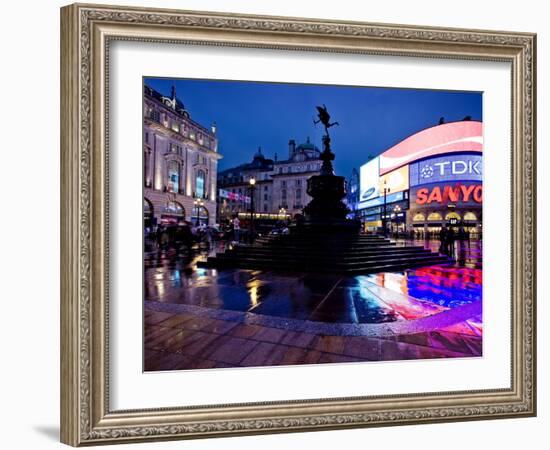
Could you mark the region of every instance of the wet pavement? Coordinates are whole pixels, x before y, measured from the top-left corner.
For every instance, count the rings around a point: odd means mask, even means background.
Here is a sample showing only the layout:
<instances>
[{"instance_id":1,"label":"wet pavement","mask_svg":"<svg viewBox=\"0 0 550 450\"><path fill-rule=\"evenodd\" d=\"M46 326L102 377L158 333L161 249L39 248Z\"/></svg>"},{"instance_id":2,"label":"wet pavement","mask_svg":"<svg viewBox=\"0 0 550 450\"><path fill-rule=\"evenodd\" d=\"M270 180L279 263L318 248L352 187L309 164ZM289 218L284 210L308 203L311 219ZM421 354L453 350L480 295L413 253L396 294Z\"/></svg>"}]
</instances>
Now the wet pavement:
<instances>
[{"instance_id":1,"label":"wet pavement","mask_svg":"<svg viewBox=\"0 0 550 450\"><path fill-rule=\"evenodd\" d=\"M161 370L235 366L296 364L351 361L480 356L482 331L482 255L480 242L456 242L454 252L456 264L432 266L404 271L355 276L325 275L232 269L220 270L196 267L197 256L179 255L173 250L145 253L145 370ZM436 251L439 243L432 241L413 242ZM360 354L362 340L370 351ZM225 352L237 356L220 358ZM200 351L189 355L190 350L199 347ZM282 353L278 359L272 355Z\"/></svg>"}]
</instances>

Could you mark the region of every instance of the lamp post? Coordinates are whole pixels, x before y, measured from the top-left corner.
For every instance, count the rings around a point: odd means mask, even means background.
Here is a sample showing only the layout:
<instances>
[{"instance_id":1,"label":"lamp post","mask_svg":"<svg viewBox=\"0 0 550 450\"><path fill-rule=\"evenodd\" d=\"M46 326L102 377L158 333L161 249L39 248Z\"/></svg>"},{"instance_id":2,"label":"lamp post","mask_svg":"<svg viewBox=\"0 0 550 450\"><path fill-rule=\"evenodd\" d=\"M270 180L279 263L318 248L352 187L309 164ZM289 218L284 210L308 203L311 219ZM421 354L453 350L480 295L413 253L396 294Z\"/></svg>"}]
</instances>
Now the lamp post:
<instances>
[{"instance_id":1,"label":"lamp post","mask_svg":"<svg viewBox=\"0 0 550 450\"><path fill-rule=\"evenodd\" d=\"M202 199L195 199L194 202L194 204L196 212L196 226L198 227L200 223L199 224L200 209L203 205L203 203Z\"/></svg>"},{"instance_id":2,"label":"lamp post","mask_svg":"<svg viewBox=\"0 0 550 450\"><path fill-rule=\"evenodd\" d=\"M401 212L401 208L399 205L395 205L394 209L393 210L395 215L395 219L396 227L395 233L398 234L399 224L398 214Z\"/></svg>"},{"instance_id":3,"label":"lamp post","mask_svg":"<svg viewBox=\"0 0 550 450\"><path fill-rule=\"evenodd\" d=\"M387 237L387 193L389 193L391 189L386 187L386 179L384 179L384 183L383 193L384 197L383 212L383 219L382 224L383 222L383 228L384 236Z\"/></svg>"},{"instance_id":4,"label":"lamp post","mask_svg":"<svg viewBox=\"0 0 550 450\"><path fill-rule=\"evenodd\" d=\"M249 180L250 190L250 198L251 204L250 208L251 212L250 229L250 241L252 244L253 240L253 232L254 228L253 224L254 218L254 190L256 182L255 178L251 177Z\"/></svg>"}]
</instances>

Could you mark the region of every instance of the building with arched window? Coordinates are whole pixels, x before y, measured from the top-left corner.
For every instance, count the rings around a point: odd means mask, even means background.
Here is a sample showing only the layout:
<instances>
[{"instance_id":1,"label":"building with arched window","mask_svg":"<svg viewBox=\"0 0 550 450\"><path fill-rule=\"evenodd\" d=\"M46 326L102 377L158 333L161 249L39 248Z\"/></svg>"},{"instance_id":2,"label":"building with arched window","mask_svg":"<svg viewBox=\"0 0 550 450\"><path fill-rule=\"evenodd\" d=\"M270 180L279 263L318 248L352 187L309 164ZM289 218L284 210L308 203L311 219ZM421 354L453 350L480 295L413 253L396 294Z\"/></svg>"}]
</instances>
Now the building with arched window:
<instances>
[{"instance_id":1,"label":"building with arched window","mask_svg":"<svg viewBox=\"0 0 550 450\"><path fill-rule=\"evenodd\" d=\"M201 199L204 210L200 215L201 221L209 223L216 218L217 170L218 160L222 157L218 152L218 142L215 125L207 128L193 120L184 105L176 95L174 86L168 97L144 84L144 125L143 129L144 187L144 221L146 227L152 227L160 223L175 223L185 220L191 221L194 213L194 200Z\"/></svg>"}]
</instances>

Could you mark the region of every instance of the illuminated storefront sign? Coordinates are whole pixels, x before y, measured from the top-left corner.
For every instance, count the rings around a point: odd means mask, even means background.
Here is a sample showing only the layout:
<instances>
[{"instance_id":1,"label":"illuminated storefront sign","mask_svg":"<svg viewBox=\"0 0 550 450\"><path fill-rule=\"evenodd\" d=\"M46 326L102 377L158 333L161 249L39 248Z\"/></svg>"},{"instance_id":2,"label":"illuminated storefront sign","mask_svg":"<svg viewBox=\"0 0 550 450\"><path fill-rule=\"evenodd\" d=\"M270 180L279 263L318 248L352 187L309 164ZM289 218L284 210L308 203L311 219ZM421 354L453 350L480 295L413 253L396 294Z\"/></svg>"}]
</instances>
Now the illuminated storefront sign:
<instances>
[{"instance_id":1,"label":"illuminated storefront sign","mask_svg":"<svg viewBox=\"0 0 550 450\"><path fill-rule=\"evenodd\" d=\"M384 203L384 196L379 197L365 202L360 202L357 209L363 209L383 205ZM391 194L386 195L386 202L387 204L396 202L404 199L404 192L398 192Z\"/></svg>"},{"instance_id":2,"label":"illuminated storefront sign","mask_svg":"<svg viewBox=\"0 0 550 450\"><path fill-rule=\"evenodd\" d=\"M379 168L379 174L383 175L405 165L427 157L451 153L462 153L471 151L482 152L483 144L482 123L475 121L462 121L439 125L423 130L407 138L380 155Z\"/></svg>"},{"instance_id":3,"label":"illuminated storefront sign","mask_svg":"<svg viewBox=\"0 0 550 450\"><path fill-rule=\"evenodd\" d=\"M230 200L242 202L246 203L250 203L251 200L249 196L246 196L242 194L236 193L234 193L230 191L222 189L219 189L219 197L222 198Z\"/></svg>"},{"instance_id":4,"label":"illuminated storefront sign","mask_svg":"<svg viewBox=\"0 0 550 450\"><path fill-rule=\"evenodd\" d=\"M379 197L379 158L377 157L360 167L360 202L365 201Z\"/></svg>"},{"instance_id":5,"label":"illuminated storefront sign","mask_svg":"<svg viewBox=\"0 0 550 450\"><path fill-rule=\"evenodd\" d=\"M384 188L389 189L388 192L393 193L403 191L409 189L409 166L407 165L380 177L379 182L379 189L382 193Z\"/></svg>"},{"instance_id":6,"label":"illuminated storefront sign","mask_svg":"<svg viewBox=\"0 0 550 450\"><path fill-rule=\"evenodd\" d=\"M436 182L457 181L482 181L483 168L482 161L482 156L477 154L464 154L462 155L452 154L433 158L410 164L410 185L413 186L423 185Z\"/></svg>"},{"instance_id":7,"label":"illuminated storefront sign","mask_svg":"<svg viewBox=\"0 0 550 450\"><path fill-rule=\"evenodd\" d=\"M446 205L450 203L454 204L465 203L476 203L481 204L483 199L482 184L464 184L458 183L454 185L438 185L431 187L425 187L417 189L414 193L414 202L418 205L442 204Z\"/></svg>"}]
</instances>

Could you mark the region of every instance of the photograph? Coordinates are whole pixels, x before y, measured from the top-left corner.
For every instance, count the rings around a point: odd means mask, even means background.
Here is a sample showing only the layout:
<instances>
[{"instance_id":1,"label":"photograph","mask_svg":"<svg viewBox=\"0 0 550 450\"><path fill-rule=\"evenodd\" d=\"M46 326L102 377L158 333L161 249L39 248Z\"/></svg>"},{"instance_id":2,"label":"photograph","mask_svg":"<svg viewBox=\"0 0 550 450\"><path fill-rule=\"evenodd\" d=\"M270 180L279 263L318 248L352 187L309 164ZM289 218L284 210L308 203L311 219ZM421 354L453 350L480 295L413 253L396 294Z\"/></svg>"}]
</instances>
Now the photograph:
<instances>
[{"instance_id":1,"label":"photograph","mask_svg":"<svg viewBox=\"0 0 550 450\"><path fill-rule=\"evenodd\" d=\"M357 86L144 76L143 81L143 368L145 372L207 369L424 360L483 358L483 92L376 86Z\"/></svg>"},{"instance_id":2,"label":"photograph","mask_svg":"<svg viewBox=\"0 0 550 450\"><path fill-rule=\"evenodd\" d=\"M490 6L456 9L451 16L434 7L404 4L378 15L370 6L317 4L278 10L223 7L221 11L202 9L204 1L185 10L148 5L128 6L76 4L61 7L56 45L59 52L59 171L39 163L40 173L59 174L59 308L46 308L56 313L60 351L57 369L60 397L60 441L75 446L220 438L244 436L266 447L267 434L299 433L366 428L380 446L388 444L384 429L403 434L397 445L409 445L419 424L442 436L433 442L444 442L451 426L466 436L474 426L509 444L526 436L509 425L537 415L537 317L541 317L537 297L537 197L537 119L537 51L542 24L520 9L509 15L517 22L507 22ZM52 212L51 202L37 202Z\"/></svg>"}]
</instances>

